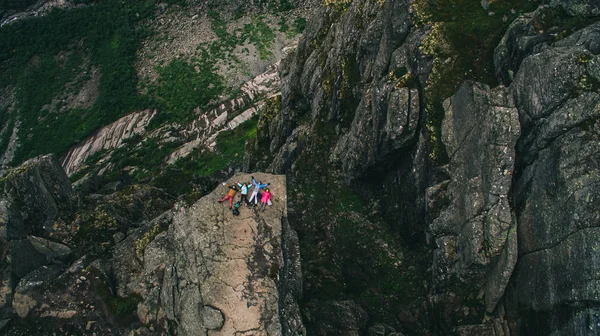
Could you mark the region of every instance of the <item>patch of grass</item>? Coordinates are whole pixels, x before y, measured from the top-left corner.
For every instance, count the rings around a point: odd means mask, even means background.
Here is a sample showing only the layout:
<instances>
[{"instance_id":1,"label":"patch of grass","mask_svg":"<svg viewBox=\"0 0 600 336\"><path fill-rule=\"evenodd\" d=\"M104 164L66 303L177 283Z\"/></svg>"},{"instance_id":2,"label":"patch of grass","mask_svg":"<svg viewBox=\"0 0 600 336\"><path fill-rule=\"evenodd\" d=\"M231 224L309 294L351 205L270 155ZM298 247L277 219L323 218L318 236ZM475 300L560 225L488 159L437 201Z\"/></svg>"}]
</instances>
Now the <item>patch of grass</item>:
<instances>
[{"instance_id":1,"label":"patch of grass","mask_svg":"<svg viewBox=\"0 0 600 336\"><path fill-rule=\"evenodd\" d=\"M142 176L153 186L164 189L170 193L178 195L194 193L193 187L194 181L211 176L229 167L240 167L242 163L245 148L245 144L247 140L256 138L256 133L257 117L253 118L239 126L235 129L230 131L222 132L216 138L217 145L214 151L206 149L199 149L195 151L187 157L179 159L175 164L164 166L160 169L156 169L146 168ZM139 177L133 179L139 182Z\"/></svg>"},{"instance_id":2,"label":"patch of grass","mask_svg":"<svg viewBox=\"0 0 600 336\"><path fill-rule=\"evenodd\" d=\"M158 224L156 224L139 239L135 242L135 249L136 255L138 259L142 260L143 255L145 250L149 243L151 243L161 231L161 226Z\"/></svg>"},{"instance_id":3,"label":"patch of grass","mask_svg":"<svg viewBox=\"0 0 600 336\"><path fill-rule=\"evenodd\" d=\"M216 141L217 145L214 152L206 150L196 153L188 158L177 161L176 166L185 171L198 176L208 176L213 174L228 167L238 166L242 163L246 139L256 138L256 133L257 117L253 118L239 126L233 130L222 132L217 136Z\"/></svg>"}]
</instances>

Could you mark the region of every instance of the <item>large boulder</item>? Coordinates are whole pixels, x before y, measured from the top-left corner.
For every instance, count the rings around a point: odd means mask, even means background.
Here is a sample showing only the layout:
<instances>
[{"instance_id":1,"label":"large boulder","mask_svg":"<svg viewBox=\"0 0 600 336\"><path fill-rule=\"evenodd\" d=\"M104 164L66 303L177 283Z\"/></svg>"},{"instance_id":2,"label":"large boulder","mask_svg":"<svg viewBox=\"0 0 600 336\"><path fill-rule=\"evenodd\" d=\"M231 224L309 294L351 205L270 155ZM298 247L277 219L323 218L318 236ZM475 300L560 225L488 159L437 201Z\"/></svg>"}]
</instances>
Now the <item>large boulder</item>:
<instances>
[{"instance_id":1,"label":"large boulder","mask_svg":"<svg viewBox=\"0 0 600 336\"><path fill-rule=\"evenodd\" d=\"M7 172L1 180L0 187L2 187L2 202L6 208L7 217L1 224L2 236L23 238L27 234L42 236L53 236L53 225L56 221L71 215L78 205L78 197L72 188L71 184L54 155L45 155L28 160L16 168Z\"/></svg>"}]
</instances>

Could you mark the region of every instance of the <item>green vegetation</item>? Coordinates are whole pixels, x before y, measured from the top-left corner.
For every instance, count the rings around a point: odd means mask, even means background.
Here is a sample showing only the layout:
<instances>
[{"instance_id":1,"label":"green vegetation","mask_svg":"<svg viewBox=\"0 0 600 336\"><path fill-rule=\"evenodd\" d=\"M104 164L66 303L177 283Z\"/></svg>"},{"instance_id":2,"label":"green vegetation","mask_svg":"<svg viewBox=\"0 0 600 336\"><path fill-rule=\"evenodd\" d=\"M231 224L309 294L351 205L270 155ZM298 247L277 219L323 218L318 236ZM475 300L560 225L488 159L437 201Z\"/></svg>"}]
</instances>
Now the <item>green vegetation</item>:
<instances>
[{"instance_id":1,"label":"green vegetation","mask_svg":"<svg viewBox=\"0 0 600 336\"><path fill-rule=\"evenodd\" d=\"M280 27L279 31L286 33L286 37L288 38L292 38L294 36L303 32L306 26L306 19L302 17L297 17L294 21L293 25L293 29L290 29L290 27L287 23L285 16L281 16L279 21L278 24Z\"/></svg>"},{"instance_id":2,"label":"green vegetation","mask_svg":"<svg viewBox=\"0 0 600 336\"><path fill-rule=\"evenodd\" d=\"M353 0L323 0L323 4L330 7L334 8L338 11L342 11L343 12L351 5L352 1Z\"/></svg>"},{"instance_id":3,"label":"green vegetation","mask_svg":"<svg viewBox=\"0 0 600 336\"><path fill-rule=\"evenodd\" d=\"M13 164L18 164L31 157L51 152L62 155L71 147L98 129L131 112L151 107L158 108L158 115L152 120L152 128L171 121L184 122L189 121L196 107L210 108L221 95L229 93L223 79L216 71L218 66L240 63L233 53L237 47L248 43L254 44L261 59L272 57L271 49L276 35L262 16L254 16L251 23L232 31L228 31L227 22L217 10L209 10L208 15L217 39L200 45L197 58L187 59L179 58L157 69L158 77L156 83L139 85L134 65L140 42L153 34L142 23L154 17L158 0L144 0L124 2L118 0L96 1L81 0L91 6L64 10L55 10L43 17L24 20L5 26L0 32L0 89L14 89L16 101L13 115L8 118L4 110L0 111L0 121L10 126L0 137L0 149L5 149L17 114L21 124L19 134L20 145L15 154ZM283 13L295 8L289 0L266 0L257 2L255 6L272 12ZM85 85L94 87L85 108L69 104ZM21 8L30 3L25 1L1 0L0 8ZM292 35L301 32L307 23L305 19L297 17L289 31ZM182 0L168 0L166 5L185 7L187 2ZM243 14L248 6L239 6L236 15ZM141 85L143 94L137 93ZM218 7L216 2L210 8Z\"/></svg>"},{"instance_id":4,"label":"green vegetation","mask_svg":"<svg viewBox=\"0 0 600 336\"><path fill-rule=\"evenodd\" d=\"M107 301L110 312L117 317L122 318L128 317L130 315L136 310L139 303L143 301L143 298L138 294L133 293L125 297L113 296L109 297Z\"/></svg>"},{"instance_id":5,"label":"green vegetation","mask_svg":"<svg viewBox=\"0 0 600 336\"><path fill-rule=\"evenodd\" d=\"M307 22L305 18L301 17L297 17L294 21L294 23L295 31L298 33L302 33L306 27Z\"/></svg>"},{"instance_id":6,"label":"green vegetation","mask_svg":"<svg viewBox=\"0 0 600 336\"><path fill-rule=\"evenodd\" d=\"M251 43L255 44L259 52L260 59L266 59L272 56L272 54L270 50L274 41L275 35L269 26L264 22L262 18L258 17L253 19L251 24L248 24L244 26L241 43L239 44L244 44L246 37Z\"/></svg>"},{"instance_id":7,"label":"green vegetation","mask_svg":"<svg viewBox=\"0 0 600 336\"><path fill-rule=\"evenodd\" d=\"M195 152L186 158L178 160L174 165L183 172L186 172L186 175L209 176L228 167L238 166L242 163L246 139L256 138L256 132L257 118L256 116L232 130L221 132L216 139L217 144L214 152L206 150L200 150Z\"/></svg>"},{"instance_id":8,"label":"green vegetation","mask_svg":"<svg viewBox=\"0 0 600 336\"><path fill-rule=\"evenodd\" d=\"M145 250L149 243L152 242L161 231L161 226L158 224L156 224L139 239L135 242L135 250L137 258L141 260L143 256Z\"/></svg>"},{"instance_id":9,"label":"green vegetation","mask_svg":"<svg viewBox=\"0 0 600 336\"><path fill-rule=\"evenodd\" d=\"M77 232L73 238L73 242L77 248L93 255L100 255L107 251L114 243L112 235L120 229L119 224L106 204L101 204L88 213L79 214L73 225L77 228Z\"/></svg>"},{"instance_id":10,"label":"green vegetation","mask_svg":"<svg viewBox=\"0 0 600 336\"><path fill-rule=\"evenodd\" d=\"M398 307L422 301L425 293L421 281L425 276L426 262L419 257L423 251L412 251L403 247L399 238L388 226L375 205L365 201L354 192L352 187L341 183L339 167L332 167L324 157L328 157L332 147L337 141L334 122L327 122L317 116L306 140L300 141L303 148L301 156L295 163L295 174L289 175L288 206L294 209L311 209L307 211L297 210L290 213L290 222L294 223L300 237L301 250L303 254L303 272L307 278L304 289L306 296L324 300L353 299L361 304L378 321L394 321L393 313ZM259 128L258 133L265 131Z\"/></svg>"},{"instance_id":11,"label":"green vegetation","mask_svg":"<svg viewBox=\"0 0 600 336\"><path fill-rule=\"evenodd\" d=\"M85 7L67 10L55 10L43 17L24 20L3 27L0 32L0 90L14 85L17 101L15 107L20 117L21 125L19 132L21 144L16 153L13 164L17 164L33 156L50 152L61 154L70 146L100 127L117 119L126 113L144 107L148 101L136 93L137 78L133 65L138 44L149 33L138 27L137 23L154 14L154 1L123 2L116 0L107 0ZM96 68L100 74L97 90L99 95L90 109L65 109L61 101L89 77L78 75L92 72Z\"/></svg>"},{"instance_id":12,"label":"green vegetation","mask_svg":"<svg viewBox=\"0 0 600 336\"><path fill-rule=\"evenodd\" d=\"M223 78L216 73L214 64L210 59L204 58L194 59L190 62L178 59L174 60L164 67L158 69L159 78L156 85L151 86L150 90L157 98L158 105L161 106L161 113L153 123L155 125L164 120L174 120L182 122L189 121L194 115L193 110L197 107L207 106L210 102L221 94L224 89Z\"/></svg>"},{"instance_id":13,"label":"green vegetation","mask_svg":"<svg viewBox=\"0 0 600 336\"><path fill-rule=\"evenodd\" d=\"M0 0L0 10L23 10L37 2L36 1L36 0Z\"/></svg>"},{"instance_id":14,"label":"green vegetation","mask_svg":"<svg viewBox=\"0 0 600 336\"><path fill-rule=\"evenodd\" d=\"M246 140L256 138L256 126L259 119L255 116L233 130L221 132L216 139L217 145L213 151L203 148L195 149L189 156L180 159L171 165L166 163L167 157L183 142L162 142L156 138L147 138L143 141L138 137L130 139L128 146L124 146L115 150L110 157L111 168L103 175L98 183L102 185L115 181L119 181L129 184L147 183L151 186L163 189L173 195L190 194L193 190L193 185L198 178L207 177L229 167L239 167L242 163ZM80 178L93 169L100 169L93 164L107 153L99 153L85 162L88 167L83 169L72 180Z\"/></svg>"},{"instance_id":15,"label":"green vegetation","mask_svg":"<svg viewBox=\"0 0 600 336\"><path fill-rule=\"evenodd\" d=\"M244 29L237 29L231 33L228 32L227 24L221 17L217 11L209 11L208 14L211 20L211 27L219 39L207 45L202 45L199 47L209 51L208 56L224 59L226 57L231 57L232 52L236 46L241 45L247 42L253 43L257 47L261 59L266 59L272 56L270 50L274 41L275 35L271 28L264 22L264 18L259 16L252 19L252 23L244 25Z\"/></svg>"},{"instance_id":16,"label":"green vegetation","mask_svg":"<svg viewBox=\"0 0 600 336\"><path fill-rule=\"evenodd\" d=\"M425 106L427 113L427 122L426 126L429 131L433 148L430 157L440 164L447 162L448 158L441 139L441 124L444 114L442 103L455 92L459 84L466 80L476 80L493 86L497 84L493 69L493 51L511 21L521 13L532 11L539 5L540 1L517 2L506 0L500 0L491 2L489 11L482 9L479 0L453 0L447 1L425 0L416 0L412 5L419 24L430 24L432 31L421 44L421 52L433 57L433 68L425 88ZM489 15L490 10L495 14Z\"/></svg>"}]
</instances>

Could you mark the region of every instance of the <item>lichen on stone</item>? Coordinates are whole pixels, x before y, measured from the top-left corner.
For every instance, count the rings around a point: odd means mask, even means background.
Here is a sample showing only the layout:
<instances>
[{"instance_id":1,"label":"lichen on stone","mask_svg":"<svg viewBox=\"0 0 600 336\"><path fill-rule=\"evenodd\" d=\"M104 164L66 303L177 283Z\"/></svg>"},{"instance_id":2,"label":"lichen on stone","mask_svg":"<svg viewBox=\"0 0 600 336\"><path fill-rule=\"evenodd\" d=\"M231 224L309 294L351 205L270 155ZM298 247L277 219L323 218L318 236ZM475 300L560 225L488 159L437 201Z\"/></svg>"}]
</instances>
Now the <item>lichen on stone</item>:
<instances>
[{"instance_id":1,"label":"lichen on stone","mask_svg":"<svg viewBox=\"0 0 600 336\"><path fill-rule=\"evenodd\" d=\"M138 259L143 259L143 255L146 248L156 237L161 231L161 227L159 223L157 223L147 232L139 239L135 242L135 249L136 255Z\"/></svg>"}]
</instances>

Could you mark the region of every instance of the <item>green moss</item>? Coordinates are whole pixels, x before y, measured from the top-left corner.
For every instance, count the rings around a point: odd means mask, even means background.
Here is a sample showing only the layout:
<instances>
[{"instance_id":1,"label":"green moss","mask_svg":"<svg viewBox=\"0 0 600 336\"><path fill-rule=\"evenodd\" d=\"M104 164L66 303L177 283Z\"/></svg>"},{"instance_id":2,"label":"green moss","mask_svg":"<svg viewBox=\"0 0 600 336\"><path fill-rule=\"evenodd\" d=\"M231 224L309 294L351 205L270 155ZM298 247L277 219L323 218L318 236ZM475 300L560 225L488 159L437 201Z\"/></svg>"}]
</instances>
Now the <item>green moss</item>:
<instances>
[{"instance_id":1,"label":"green moss","mask_svg":"<svg viewBox=\"0 0 600 336\"><path fill-rule=\"evenodd\" d=\"M456 0L443 2L432 0L417 0L411 5L418 24L426 24L431 25L431 31L422 43L419 50L425 55L430 55L433 59L433 67L426 84L424 101L427 114L426 126L429 132L431 143L433 149L430 158L439 164L444 164L449 160L441 138L441 128L444 112L442 104L444 100L452 95L464 80L475 80L493 86L498 85L493 70L493 52L509 24L519 13L532 11L539 5L538 1L521 2L516 3L505 0L490 2L490 10L495 14L490 16L487 11L482 8L478 0ZM508 20L502 20L506 16Z\"/></svg>"},{"instance_id":2,"label":"green moss","mask_svg":"<svg viewBox=\"0 0 600 336\"><path fill-rule=\"evenodd\" d=\"M352 4L352 0L323 0L323 4L326 6L333 8L337 11L340 12L345 12L349 7Z\"/></svg>"},{"instance_id":3,"label":"green moss","mask_svg":"<svg viewBox=\"0 0 600 336\"><path fill-rule=\"evenodd\" d=\"M281 95L277 95L266 100L265 105L261 112L257 127L261 129L268 127L269 122L278 114L281 112Z\"/></svg>"},{"instance_id":4,"label":"green moss","mask_svg":"<svg viewBox=\"0 0 600 336\"><path fill-rule=\"evenodd\" d=\"M143 301L143 298L138 294L133 293L125 297L121 297L115 296L108 298L107 302L110 312L115 316L119 318L123 318L127 317L132 314L136 310L139 303Z\"/></svg>"},{"instance_id":5,"label":"green moss","mask_svg":"<svg viewBox=\"0 0 600 336\"><path fill-rule=\"evenodd\" d=\"M78 214L75 224L79 226L76 233L73 238L73 242L77 249L84 253L89 253L92 255L100 255L107 251L114 243L112 235L119 230L119 225L116 218L113 215L108 205L103 204L88 212L82 212Z\"/></svg>"},{"instance_id":6,"label":"green moss","mask_svg":"<svg viewBox=\"0 0 600 336\"><path fill-rule=\"evenodd\" d=\"M152 228L143 235L140 239L136 240L135 245L135 250L137 258L141 260L143 257L144 252L149 243L153 241L157 235L161 232L161 227L159 224L155 224Z\"/></svg>"}]
</instances>

